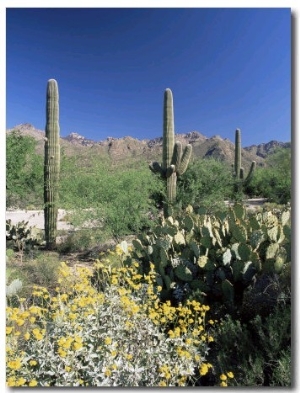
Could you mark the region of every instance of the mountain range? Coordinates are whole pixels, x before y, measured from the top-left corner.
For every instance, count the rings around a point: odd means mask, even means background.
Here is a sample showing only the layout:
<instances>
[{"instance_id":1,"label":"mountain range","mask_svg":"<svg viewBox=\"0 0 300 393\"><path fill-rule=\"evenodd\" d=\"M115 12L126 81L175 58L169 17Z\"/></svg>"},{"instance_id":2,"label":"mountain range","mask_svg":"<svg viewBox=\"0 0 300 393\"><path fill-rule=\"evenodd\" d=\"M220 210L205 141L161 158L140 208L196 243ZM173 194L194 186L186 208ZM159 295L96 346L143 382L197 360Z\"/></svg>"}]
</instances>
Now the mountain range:
<instances>
[{"instance_id":1,"label":"mountain range","mask_svg":"<svg viewBox=\"0 0 300 393\"><path fill-rule=\"evenodd\" d=\"M162 143L162 137L149 140L145 139L141 140L128 136L121 138L108 137L104 140L100 141L94 141L86 138L78 133L73 132L65 137L61 137L61 147L64 153L69 156L76 155L89 156L98 154L115 162L128 161L133 161L141 158L150 162L154 160L161 161ZM175 140L182 142L183 146L189 143L193 146L193 155L194 159L211 157L230 164L234 162L234 143L226 138L224 139L217 135L209 138L196 131L192 131L185 134L175 134ZM242 148L242 165L246 168L250 166L252 161L256 161L258 166L264 166L266 157L273 153L278 147L287 148L291 146L290 142L281 142L273 140L267 143L263 143ZM37 142L37 153L43 154L44 150L44 144L45 132L36 128L32 125L28 123L24 123L6 131L8 133L14 130L18 131L23 135L32 136Z\"/></svg>"}]
</instances>

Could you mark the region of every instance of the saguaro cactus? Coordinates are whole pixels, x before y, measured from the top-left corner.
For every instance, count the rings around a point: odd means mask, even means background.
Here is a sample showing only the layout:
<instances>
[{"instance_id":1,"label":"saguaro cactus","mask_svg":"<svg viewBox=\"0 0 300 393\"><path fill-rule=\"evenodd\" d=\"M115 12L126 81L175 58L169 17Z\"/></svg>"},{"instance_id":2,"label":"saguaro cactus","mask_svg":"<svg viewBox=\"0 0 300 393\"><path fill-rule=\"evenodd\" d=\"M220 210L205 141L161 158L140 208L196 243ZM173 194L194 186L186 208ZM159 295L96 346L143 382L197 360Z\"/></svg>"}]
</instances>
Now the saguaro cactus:
<instances>
[{"instance_id":1,"label":"saguaro cactus","mask_svg":"<svg viewBox=\"0 0 300 393\"><path fill-rule=\"evenodd\" d=\"M154 172L159 172L163 178L167 180L167 199L164 212L165 216L169 216L168 209L176 199L176 188L177 176L181 175L186 171L192 151L192 147L190 144L186 145L182 153L182 146L180 142L175 142L174 122L173 99L172 92L168 87L164 93L163 125L163 157L162 165L154 161L149 167Z\"/></svg>"},{"instance_id":2,"label":"saguaro cactus","mask_svg":"<svg viewBox=\"0 0 300 393\"><path fill-rule=\"evenodd\" d=\"M235 140L235 153L234 172L234 176L236 180L235 185L235 190L236 192L241 191L241 190L243 186L247 186L251 180L255 169L256 163L254 160L252 163L249 172L246 178L244 178L244 169L241 165L241 133L240 129L236 129Z\"/></svg>"},{"instance_id":3,"label":"saguaro cactus","mask_svg":"<svg viewBox=\"0 0 300 393\"><path fill-rule=\"evenodd\" d=\"M60 164L60 153L59 134L60 130L59 123L59 100L58 85L56 80L50 79L47 84L46 105L46 116L45 139L44 170L44 213L45 231L46 247L49 249L53 249L56 244L57 221L58 211L58 193Z\"/></svg>"}]
</instances>

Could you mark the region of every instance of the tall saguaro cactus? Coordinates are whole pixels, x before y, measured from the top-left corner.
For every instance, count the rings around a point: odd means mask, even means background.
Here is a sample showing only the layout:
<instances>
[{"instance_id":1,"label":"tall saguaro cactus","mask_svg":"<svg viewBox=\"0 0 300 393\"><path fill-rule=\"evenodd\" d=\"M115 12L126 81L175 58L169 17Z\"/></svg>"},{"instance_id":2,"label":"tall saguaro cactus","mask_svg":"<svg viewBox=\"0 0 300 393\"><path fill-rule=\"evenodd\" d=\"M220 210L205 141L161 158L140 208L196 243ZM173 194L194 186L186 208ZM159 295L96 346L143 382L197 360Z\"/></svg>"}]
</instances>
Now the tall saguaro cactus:
<instances>
[{"instance_id":1,"label":"tall saguaro cactus","mask_svg":"<svg viewBox=\"0 0 300 393\"><path fill-rule=\"evenodd\" d=\"M154 162L149 166L153 172L160 173L163 178L166 179L167 185L167 199L164 211L165 216L169 216L169 207L172 205L176 198L176 189L177 177L181 175L186 171L192 152L192 147L190 144L186 145L182 153L182 146L180 142L175 142L173 99L172 91L168 88L167 88L164 93L163 122L163 152L162 156L163 160L161 164Z\"/></svg>"},{"instance_id":2,"label":"tall saguaro cactus","mask_svg":"<svg viewBox=\"0 0 300 393\"><path fill-rule=\"evenodd\" d=\"M44 213L45 231L46 247L49 249L53 249L56 244L57 221L58 211L58 191L59 183L60 161L60 149L59 134L60 130L59 123L59 100L58 85L56 80L50 79L47 84L46 105L46 116L45 139L44 170Z\"/></svg>"},{"instance_id":3,"label":"tall saguaro cactus","mask_svg":"<svg viewBox=\"0 0 300 393\"><path fill-rule=\"evenodd\" d=\"M254 160L252 163L249 172L246 178L244 178L244 169L241 165L241 133L240 129L236 129L235 138L235 153L234 172L234 176L236 180L235 185L235 190L236 192L241 191L241 190L243 186L247 186L251 180L255 169L256 163Z\"/></svg>"}]
</instances>

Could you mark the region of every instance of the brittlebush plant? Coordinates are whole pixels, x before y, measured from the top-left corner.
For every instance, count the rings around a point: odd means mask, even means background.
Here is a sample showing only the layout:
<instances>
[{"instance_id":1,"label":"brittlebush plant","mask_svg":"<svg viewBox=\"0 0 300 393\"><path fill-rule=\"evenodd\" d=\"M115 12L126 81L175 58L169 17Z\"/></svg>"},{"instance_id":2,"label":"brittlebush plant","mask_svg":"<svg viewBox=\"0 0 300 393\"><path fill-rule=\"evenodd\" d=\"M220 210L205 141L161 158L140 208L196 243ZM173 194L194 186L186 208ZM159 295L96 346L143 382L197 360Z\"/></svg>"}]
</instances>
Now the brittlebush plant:
<instances>
[{"instance_id":1,"label":"brittlebush plant","mask_svg":"<svg viewBox=\"0 0 300 393\"><path fill-rule=\"evenodd\" d=\"M69 268L66 263L62 263L59 272L59 285L52 294L44 287L34 287L32 294L32 302L28 306L26 299L20 299L20 307L7 307L7 343L6 348L7 386L14 386L138 386L180 386L193 385L198 375L205 375L213 366L205 360L210 341L213 341L210 324L205 322L205 315L209 308L195 301L191 301L177 307L159 301L159 289L154 284L156 274L152 265L148 275L143 277L138 272L138 263L131 267L110 268L104 261L96 261L93 269L81 267ZM91 276L100 269L106 284L104 290L99 290L91 284ZM118 245L115 253L121 255L123 251Z\"/></svg>"}]
</instances>

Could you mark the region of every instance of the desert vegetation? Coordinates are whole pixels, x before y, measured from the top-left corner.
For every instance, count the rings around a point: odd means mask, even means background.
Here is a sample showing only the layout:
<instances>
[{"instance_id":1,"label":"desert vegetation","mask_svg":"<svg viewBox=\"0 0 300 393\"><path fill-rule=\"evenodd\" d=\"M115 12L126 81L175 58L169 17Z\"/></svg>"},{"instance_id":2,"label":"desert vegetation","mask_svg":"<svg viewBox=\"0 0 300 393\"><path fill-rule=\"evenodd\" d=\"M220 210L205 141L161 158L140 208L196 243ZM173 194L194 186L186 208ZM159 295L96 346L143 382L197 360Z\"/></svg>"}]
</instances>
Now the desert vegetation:
<instances>
[{"instance_id":1,"label":"desert vegetation","mask_svg":"<svg viewBox=\"0 0 300 393\"><path fill-rule=\"evenodd\" d=\"M48 247L44 232L31 228L24 222L17 225L6 222L6 369L8 386L50 387L75 386L158 386L291 386L291 162L290 149L279 149L269 156L266 167L252 167L245 178L240 163L240 131L236 133L236 155L231 167L216 159L194 159L191 148L174 143L172 96L169 88L165 95L165 121L162 164L145 162L142 158L113 165L101 156L67 156L61 148L60 170L56 205L68 211L66 218L75 228L70 231L54 231L57 242ZM12 132L7 137L7 208L45 209L44 186L45 182L44 157L36 153L34 139ZM269 202L253 211L246 208L243 199L253 196L267 198ZM224 204L225 199L232 201L231 207Z\"/></svg>"}]
</instances>

